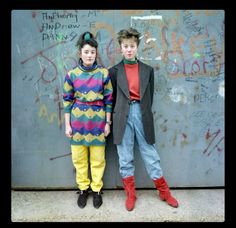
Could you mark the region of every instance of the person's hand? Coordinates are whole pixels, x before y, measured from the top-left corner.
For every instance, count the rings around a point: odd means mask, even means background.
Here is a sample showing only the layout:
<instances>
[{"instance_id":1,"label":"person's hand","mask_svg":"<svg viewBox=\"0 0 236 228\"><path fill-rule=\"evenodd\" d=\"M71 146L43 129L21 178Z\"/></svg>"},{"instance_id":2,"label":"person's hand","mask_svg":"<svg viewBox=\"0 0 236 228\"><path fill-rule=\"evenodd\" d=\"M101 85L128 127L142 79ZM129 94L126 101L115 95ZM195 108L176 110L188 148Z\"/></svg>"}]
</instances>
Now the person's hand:
<instances>
[{"instance_id":1,"label":"person's hand","mask_svg":"<svg viewBox=\"0 0 236 228\"><path fill-rule=\"evenodd\" d=\"M73 137L72 136L72 129L70 125L67 125L65 128L65 135L69 138Z\"/></svg>"},{"instance_id":2,"label":"person's hand","mask_svg":"<svg viewBox=\"0 0 236 228\"><path fill-rule=\"evenodd\" d=\"M104 134L106 138L109 134L110 132L110 126L107 122L105 125Z\"/></svg>"}]
</instances>

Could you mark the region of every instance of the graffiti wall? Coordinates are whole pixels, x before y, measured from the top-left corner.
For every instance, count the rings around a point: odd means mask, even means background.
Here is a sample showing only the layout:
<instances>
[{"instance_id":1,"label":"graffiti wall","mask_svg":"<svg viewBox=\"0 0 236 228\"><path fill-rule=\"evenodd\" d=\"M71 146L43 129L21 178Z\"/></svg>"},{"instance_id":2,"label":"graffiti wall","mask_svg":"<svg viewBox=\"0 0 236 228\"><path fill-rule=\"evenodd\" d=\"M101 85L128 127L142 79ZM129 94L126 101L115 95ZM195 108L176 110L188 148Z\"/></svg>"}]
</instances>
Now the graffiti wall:
<instances>
[{"instance_id":1,"label":"graffiti wall","mask_svg":"<svg viewBox=\"0 0 236 228\"><path fill-rule=\"evenodd\" d=\"M224 69L225 65L224 44L224 10L218 10L13 10L11 15L12 21L12 74L12 188L76 188L75 173L71 160L69 140L64 136L64 117L62 101L62 90L65 73L77 65L77 50L75 46L80 34L88 30L94 34L99 44L98 51L98 63L108 68L121 60L120 50L116 38L118 30L132 26L142 33L138 56L140 60L153 66L155 71L155 88L153 110L155 122L156 138L156 147L161 158L161 165L165 176L169 183L170 187L191 187L224 186L224 98ZM104 188L115 188L121 186L116 149L110 137L107 144L106 157L107 162L104 177ZM135 159L137 183L137 187L153 187L153 183L148 176L140 156L137 145L135 145Z\"/></svg>"}]
</instances>

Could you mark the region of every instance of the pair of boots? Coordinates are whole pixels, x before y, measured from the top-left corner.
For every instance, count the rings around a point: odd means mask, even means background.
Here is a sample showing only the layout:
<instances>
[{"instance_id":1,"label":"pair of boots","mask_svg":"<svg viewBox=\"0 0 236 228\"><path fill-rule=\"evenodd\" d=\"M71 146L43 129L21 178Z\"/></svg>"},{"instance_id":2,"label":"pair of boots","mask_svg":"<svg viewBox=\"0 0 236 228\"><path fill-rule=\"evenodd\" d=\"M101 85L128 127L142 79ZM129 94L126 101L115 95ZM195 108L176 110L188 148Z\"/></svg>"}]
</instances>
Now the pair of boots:
<instances>
[{"instance_id":1,"label":"pair of boots","mask_svg":"<svg viewBox=\"0 0 236 228\"><path fill-rule=\"evenodd\" d=\"M134 206L135 206L136 196L135 185L135 181L134 176L129 176L131 177L123 178L122 180L124 188L126 195L126 201L125 206L126 204L126 209L129 211L133 210ZM176 199L171 195L169 188L166 181L164 177L162 176L161 178L154 180L153 181L158 191L159 189L159 195L161 200L165 201L171 206L176 208L178 207L178 203Z\"/></svg>"},{"instance_id":2,"label":"pair of boots","mask_svg":"<svg viewBox=\"0 0 236 228\"><path fill-rule=\"evenodd\" d=\"M86 206L87 202L87 200L89 193L88 189L86 190L80 190L77 192L79 195L77 202L77 203L80 208L84 208ZM93 195L93 206L98 209L102 204L103 203L102 199L101 192L96 192L92 191Z\"/></svg>"}]
</instances>

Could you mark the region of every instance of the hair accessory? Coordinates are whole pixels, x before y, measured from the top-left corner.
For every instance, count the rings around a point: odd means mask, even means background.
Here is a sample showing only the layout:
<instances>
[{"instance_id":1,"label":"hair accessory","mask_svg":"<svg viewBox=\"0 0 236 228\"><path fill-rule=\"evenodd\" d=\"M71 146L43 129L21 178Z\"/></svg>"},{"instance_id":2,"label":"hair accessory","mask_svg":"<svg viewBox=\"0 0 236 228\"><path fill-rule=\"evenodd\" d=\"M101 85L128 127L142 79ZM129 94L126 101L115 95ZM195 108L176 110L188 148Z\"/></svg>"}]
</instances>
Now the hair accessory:
<instances>
[{"instance_id":1,"label":"hair accessory","mask_svg":"<svg viewBox=\"0 0 236 228\"><path fill-rule=\"evenodd\" d=\"M84 35L84 39L87 41L91 39L89 38L91 38L89 33L87 33Z\"/></svg>"}]
</instances>

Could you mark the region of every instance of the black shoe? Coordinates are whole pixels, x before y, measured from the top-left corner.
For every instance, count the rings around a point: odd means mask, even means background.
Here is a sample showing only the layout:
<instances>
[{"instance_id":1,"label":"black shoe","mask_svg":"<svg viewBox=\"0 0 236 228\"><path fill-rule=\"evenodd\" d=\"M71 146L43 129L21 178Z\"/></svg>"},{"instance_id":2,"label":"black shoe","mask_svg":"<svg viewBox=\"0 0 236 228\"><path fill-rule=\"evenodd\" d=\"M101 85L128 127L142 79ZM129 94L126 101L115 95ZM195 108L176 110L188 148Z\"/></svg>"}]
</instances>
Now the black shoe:
<instances>
[{"instance_id":1,"label":"black shoe","mask_svg":"<svg viewBox=\"0 0 236 228\"><path fill-rule=\"evenodd\" d=\"M93 192L93 205L95 208L99 208L102 204L103 202L101 194L103 193L100 192Z\"/></svg>"},{"instance_id":2,"label":"black shoe","mask_svg":"<svg viewBox=\"0 0 236 228\"><path fill-rule=\"evenodd\" d=\"M80 208L84 208L86 206L87 202L88 194L88 190L80 190L77 192L79 195L77 202L77 203Z\"/></svg>"}]
</instances>

